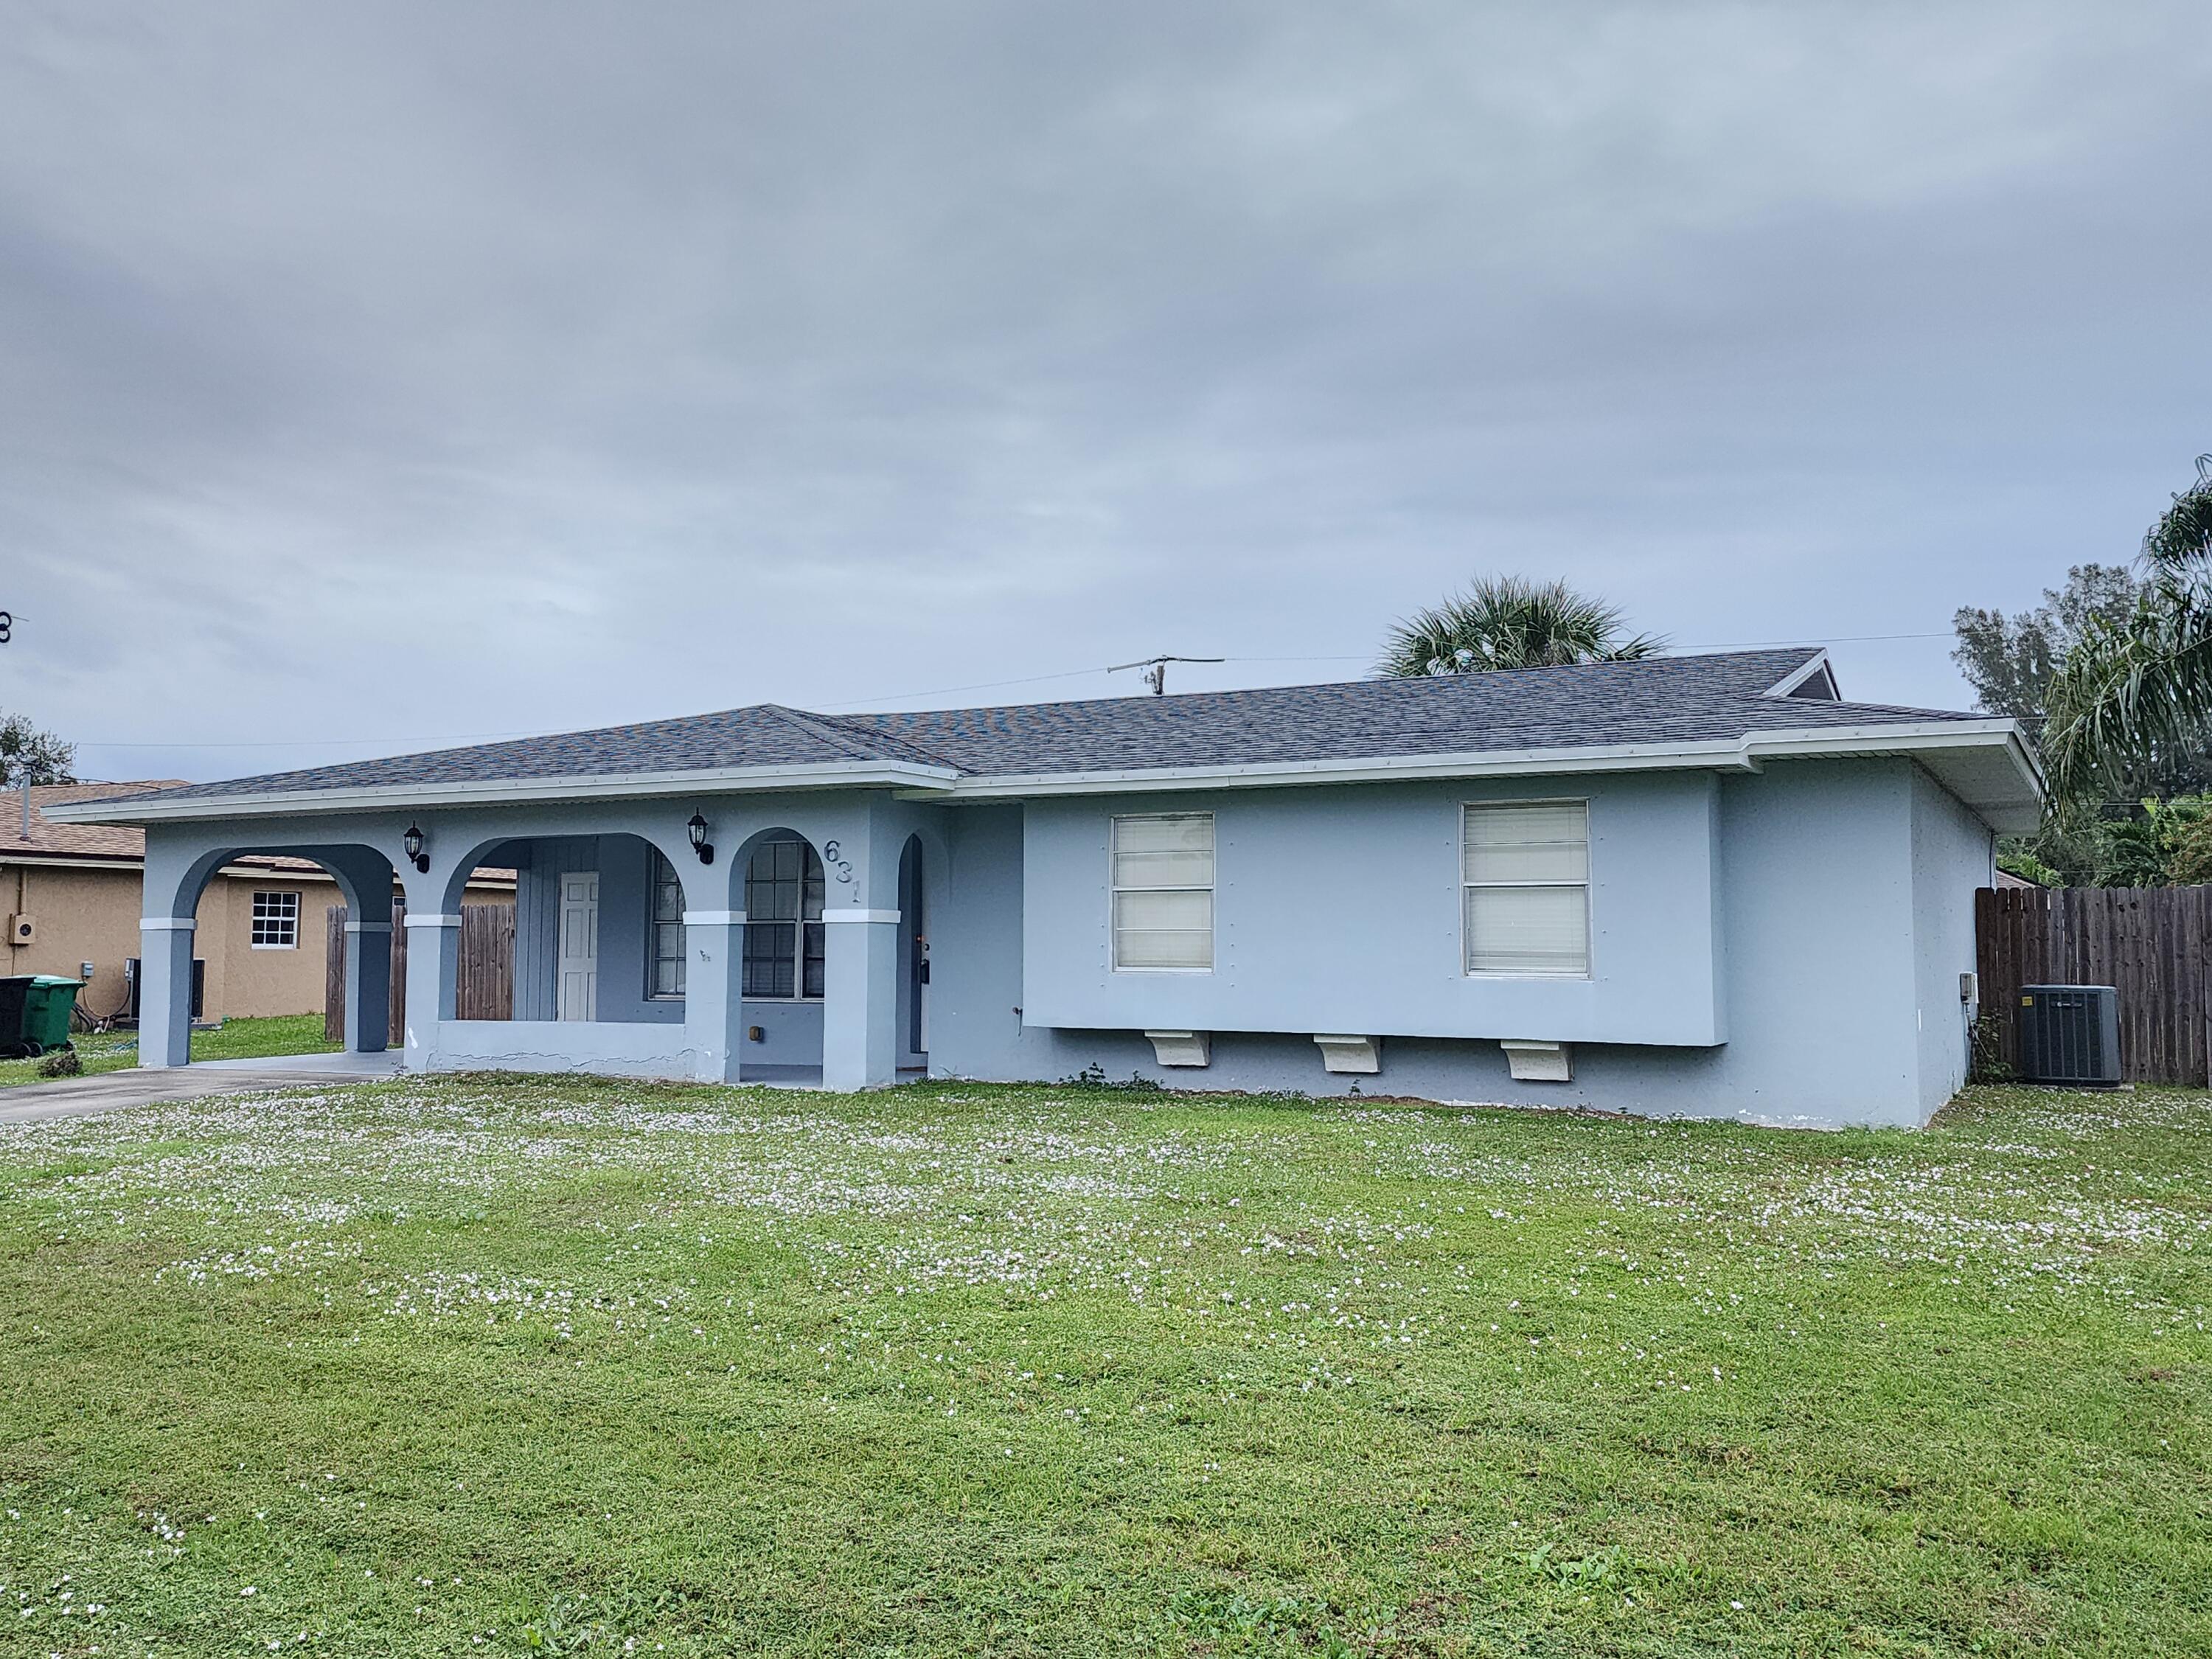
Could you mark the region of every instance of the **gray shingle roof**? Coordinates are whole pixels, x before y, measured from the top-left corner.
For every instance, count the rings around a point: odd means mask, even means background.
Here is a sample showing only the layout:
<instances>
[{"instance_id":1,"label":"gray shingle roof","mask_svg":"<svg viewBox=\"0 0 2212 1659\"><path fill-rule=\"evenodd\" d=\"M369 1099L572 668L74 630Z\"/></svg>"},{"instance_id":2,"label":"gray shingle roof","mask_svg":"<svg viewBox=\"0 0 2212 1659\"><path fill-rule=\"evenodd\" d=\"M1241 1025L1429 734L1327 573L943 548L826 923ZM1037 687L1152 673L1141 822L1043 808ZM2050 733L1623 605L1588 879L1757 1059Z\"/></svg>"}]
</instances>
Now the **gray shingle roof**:
<instances>
[{"instance_id":1,"label":"gray shingle roof","mask_svg":"<svg viewBox=\"0 0 2212 1659\"><path fill-rule=\"evenodd\" d=\"M1390 679L1011 707L830 716L772 705L191 786L139 799L180 800L297 792L874 762L920 763L974 775L1025 775L1740 739L1756 732L1983 719L1973 714L1765 695L1818 653L1800 647L1422 679Z\"/></svg>"}]
</instances>

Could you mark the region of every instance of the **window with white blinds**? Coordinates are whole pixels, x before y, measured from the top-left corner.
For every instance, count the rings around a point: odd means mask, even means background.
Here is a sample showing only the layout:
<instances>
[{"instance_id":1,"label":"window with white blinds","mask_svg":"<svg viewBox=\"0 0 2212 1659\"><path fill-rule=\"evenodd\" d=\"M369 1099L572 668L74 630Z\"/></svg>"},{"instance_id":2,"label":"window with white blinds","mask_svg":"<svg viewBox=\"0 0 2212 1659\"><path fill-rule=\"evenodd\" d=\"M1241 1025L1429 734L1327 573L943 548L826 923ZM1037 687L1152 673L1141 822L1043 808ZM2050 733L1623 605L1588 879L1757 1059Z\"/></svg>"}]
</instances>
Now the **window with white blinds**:
<instances>
[{"instance_id":1,"label":"window with white blinds","mask_svg":"<svg viewBox=\"0 0 2212 1659\"><path fill-rule=\"evenodd\" d=\"M1589 922L1588 805L1585 800L1467 805L1462 818L1465 969L1469 974L1584 977L1589 974Z\"/></svg>"},{"instance_id":2,"label":"window with white blinds","mask_svg":"<svg viewBox=\"0 0 2212 1659\"><path fill-rule=\"evenodd\" d=\"M1211 812L1114 817L1110 829L1112 961L1115 970L1210 971L1213 957L1214 819Z\"/></svg>"}]
</instances>

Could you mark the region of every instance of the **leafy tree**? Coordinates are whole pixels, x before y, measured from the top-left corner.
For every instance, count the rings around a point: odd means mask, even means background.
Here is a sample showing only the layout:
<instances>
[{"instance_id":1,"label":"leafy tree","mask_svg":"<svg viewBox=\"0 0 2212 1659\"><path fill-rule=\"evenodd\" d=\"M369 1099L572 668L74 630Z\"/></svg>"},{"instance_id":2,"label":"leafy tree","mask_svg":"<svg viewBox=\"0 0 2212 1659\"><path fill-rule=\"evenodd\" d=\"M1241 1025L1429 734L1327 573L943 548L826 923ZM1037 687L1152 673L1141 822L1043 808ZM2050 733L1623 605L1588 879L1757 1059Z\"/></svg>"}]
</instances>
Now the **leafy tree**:
<instances>
[{"instance_id":1,"label":"leafy tree","mask_svg":"<svg viewBox=\"0 0 2212 1659\"><path fill-rule=\"evenodd\" d=\"M2212 815L2179 827L2171 837L2169 855L2166 867L2166 880L2175 885L2212 884Z\"/></svg>"},{"instance_id":2,"label":"leafy tree","mask_svg":"<svg viewBox=\"0 0 2212 1659\"><path fill-rule=\"evenodd\" d=\"M2142 559L2148 580L2135 607L2123 619L2092 623L2051 683L2045 750L2061 793L2081 799L2112 793L2129 781L2202 752L2203 734L2212 726L2212 456L2199 457L2197 482L2177 496L2145 537Z\"/></svg>"},{"instance_id":3,"label":"leafy tree","mask_svg":"<svg viewBox=\"0 0 2212 1659\"><path fill-rule=\"evenodd\" d=\"M2212 828L2212 795L2185 795L2165 802L2148 798L2139 803L2141 813L2106 823L2106 852L2098 877L2100 884L2118 886L2161 886L2198 878L2181 873L2184 869L2195 870L2212 848L2203 837Z\"/></svg>"},{"instance_id":4,"label":"leafy tree","mask_svg":"<svg viewBox=\"0 0 2212 1659\"><path fill-rule=\"evenodd\" d=\"M74 745L33 726L27 718L20 714L0 716L0 787L15 787L27 781L35 785L69 783L76 781L70 769L74 760Z\"/></svg>"},{"instance_id":5,"label":"leafy tree","mask_svg":"<svg viewBox=\"0 0 2212 1659\"><path fill-rule=\"evenodd\" d=\"M1562 581L1539 584L1515 575L1480 578L1465 592L1394 624L1376 672L1386 676L1413 678L1642 659L1664 648L1664 639L1647 635L1626 635L1620 608L1578 593Z\"/></svg>"},{"instance_id":6,"label":"leafy tree","mask_svg":"<svg viewBox=\"0 0 2212 1659\"><path fill-rule=\"evenodd\" d=\"M1977 706L1986 712L2039 723L2046 713L2049 688L2062 662L2096 621L2118 625L2134 611L2143 586L2126 567L2090 563L2071 567L2063 588L2045 590L2041 606L2008 617L2000 611L1963 606L1954 612L1954 625L1958 641L1952 656L1976 694Z\"/></svg>"}]
</instances>

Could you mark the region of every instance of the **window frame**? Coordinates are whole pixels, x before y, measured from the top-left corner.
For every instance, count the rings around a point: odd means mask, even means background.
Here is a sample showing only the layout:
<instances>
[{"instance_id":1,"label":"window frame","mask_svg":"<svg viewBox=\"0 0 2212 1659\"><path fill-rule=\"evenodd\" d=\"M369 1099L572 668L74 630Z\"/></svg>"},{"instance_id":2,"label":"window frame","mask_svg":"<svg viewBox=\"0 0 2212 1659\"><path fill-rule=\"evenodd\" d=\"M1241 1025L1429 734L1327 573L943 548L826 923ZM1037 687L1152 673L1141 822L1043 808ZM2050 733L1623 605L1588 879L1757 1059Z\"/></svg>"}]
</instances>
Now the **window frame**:
<instances>
[{"instance_id":1,"label":"window frame","mask_svg":"<svg viewBox=\"0 0 2212 1659\"><path fill-rule=\"evenodd\" d=\"M249 913L249 948L258 951L297 950L300 946L300 928L302 909L302 894L297 890L253 890ZM273 925L282 922L288 937L279 939L264 939L260 937L264 923ZM275 915L264 913L264 901L282 901Z\"/></svg>"},{"instance_id":2,"label":"window frame","mask_svg":"<svg viewBox=\"0 0 2212 1659\"><path fill-rule=\"evenodd\" d=\"M1107 916L1109 971L1118 974L1193 975L1212 975L1216 966L1218 936L1218 903L1220 844L1218 814L1212 809L1109 814L1106 841ZM1123 893L1190 892L1203 891L1207 896L1207 963L1202 966L1124 964L1120 957L1121 929L1118 925L1119 899ZM1125 888L1115 880L1118 828L1123 822L1196 819L1207 819L1212 830L1209 878L1205 886Z\"/></svg>"},{"instance_id":3,"label":"window frame","mask_svg":"<svg viewBox=\"0 0 2212 1659\"><path fill-rule=\"evenodd\" d=\"M827 869L818 850L804 836L794 835L769 836L755 842L746 854L746 866L741 890L744 893L746 921L738 963L739 1001L820 1006L826 1001L826 951ZM753 914L751 865L763 850L777 845L794 845L802 849L798 878L797 916L791 918L756 918ZM748 974L754 959L751 949L755 927L791 927L793 950L790 961L793 990L787 995L754 992L750 987ZM810 930L819 930L823 949L823 986L821 992L807 994ZM811 918L807 915L810 865L812 879L820 890L816 898L817 912Z\"/></svg>"},{"instance_id":4,"label":"window frame","mask_svg":"<svg viewBox=\"0 0 2212 1659\"><path fill-rule=\"evenodd\" d=\"M1589 797L1547 797L1540 798L1462 801L1458 876L1462 976L1482 981L1528 980L1556 982L1589 982L1595 979L1596 945L1594 912L1595 868ZM1577 888L1582 890L1583 901L1583 961L1579 971L1559 971L1537 969L1488 969L1472 966L1474 941L1468 924L1469 896L1473 891L1539 888ZM1580 881L1472 881L1468 878L1468 830L1474 811L1578 805L1583 812L1583 873Z\"/></svg>"},{"instance_id":5,"label":"window frame","mask_svg":"<svg viewBox=\"0 0 2212 1659\"><path fill-rule=\"evenodd\" d=\"M647 842L644 998L653 1002L677 1003L685 1001L688 989L689 926L681 920L685 902L680 875L672 860L658 848ZM659 917L662 889L672 884L676 890L678 917L672 923ZM659 970L663 962L675 962L679 988L672 992L658 989ZM673 932L677 948L672 957L663 953L664 932Z\"/></svg>"}]
</instances>

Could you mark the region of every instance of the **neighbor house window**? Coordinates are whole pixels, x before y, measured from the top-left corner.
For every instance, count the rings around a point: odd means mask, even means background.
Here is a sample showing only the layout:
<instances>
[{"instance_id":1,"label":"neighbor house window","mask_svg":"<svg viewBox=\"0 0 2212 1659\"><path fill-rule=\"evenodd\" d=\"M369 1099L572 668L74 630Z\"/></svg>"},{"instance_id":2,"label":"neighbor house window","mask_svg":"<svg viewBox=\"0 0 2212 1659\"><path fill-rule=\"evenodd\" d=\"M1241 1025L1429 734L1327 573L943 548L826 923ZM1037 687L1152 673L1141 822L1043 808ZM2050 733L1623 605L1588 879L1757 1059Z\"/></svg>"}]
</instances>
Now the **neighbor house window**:
<instances>
[{"instance_id":1,"label":"neighbor house window","mask_svg":"<svg viewBox=\"0 0 2212 1659\"><path fill-rule=\"evenodd\" d=\"M1208 970L1213 963L1214 818L1211 812L1114 817L1110 829L1112 961L1116 970Z\"/></svg>"},{"instance_id":2,"label":"neighbor house window","mask_svg":"<svg viewBox=\"0 0 2212 1659\"><path fill-rule=\"evenodd\" d=\"M292 949L297 946L301 895L295 891L256 891L252 896L251 944L256 949Z\"/></svg>"},{"instance_id":3,"label":"neighbor house window","mask_svg":"<svg viewBox=\"0 0 2212 1659\"><path fill-rule=\"evenodd\" d=\"M1586 977L1589 971L1588 805L1586 800L1467 805L1463 820L1464 964L1468 974Z\"/></svg>"},{"instance_id":4,"label":"neighbor house window","mask_svg":"<svg viewBox=\"0 0 2212 1659\"><path fill-rule=\"evenodd\" d=\"M671 862L655 848L650 853L652 902L649 944L650 952L649 996L658 999L681 999L685 995L687 950L686 929L683 920L684 899L681 883Z\"/></svg>"},{"instance_id":5,"label":"neighbor house window","mask_svg":"<svg viewBox=\"0 0 2212 1659\"><path fill-rule=\"evenodd\" d=\"M756 848L747 868L742 995L759 1000L814 1000L823 998L824 983L823 866L811 846L800 839L763 842Z\"/></svg>"}]
</instances>

